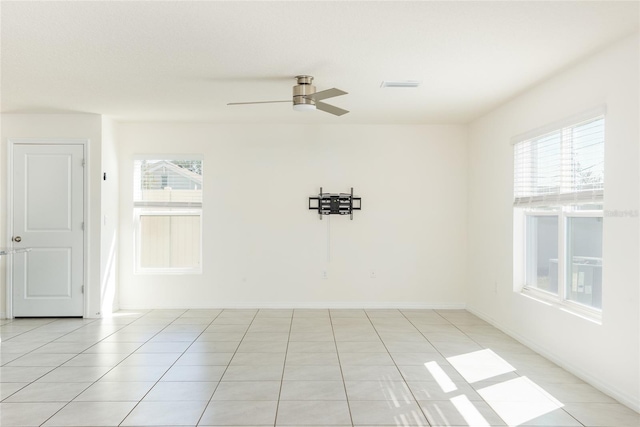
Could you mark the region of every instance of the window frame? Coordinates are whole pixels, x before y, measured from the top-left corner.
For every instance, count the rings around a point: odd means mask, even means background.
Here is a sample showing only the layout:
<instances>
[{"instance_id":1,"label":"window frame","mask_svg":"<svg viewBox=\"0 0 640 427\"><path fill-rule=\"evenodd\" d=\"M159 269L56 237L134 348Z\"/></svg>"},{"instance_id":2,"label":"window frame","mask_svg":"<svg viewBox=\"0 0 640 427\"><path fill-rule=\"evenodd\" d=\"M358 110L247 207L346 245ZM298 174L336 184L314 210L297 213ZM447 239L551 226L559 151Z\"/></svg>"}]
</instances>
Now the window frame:
<instances>
[{"instance_id":1,"label":"window frame","mask_svg":"<svg viewBox=\"0 0 640 427\"><path fill-rule=\"evenodd\" d=\"M564 238L558 239L563 241L563 265L561 270L559 266L559 274L562 274L563 284L562 300L566 305L574 310L578 310L589 315L597 317L602 314L602 308L598 309L598 308L577 302L569 299L567 287L569 285L567 276L568 252L568 244L569 240L568 231L568 222L570 218L600 218L603 224L603 231L604 229L604 209L600 210L570 211L563 215L562 220L562 231Z\"/></svg>"},{"instance_id":2,"label":"window frame","mask_svg":"<svg viewBox=\"0 0 640 427\"><path fill-rule=\"evenodd\" d=\"M202 208L162 208L136 207L134 210L134 225L135 241L134 270L135 274L175 274L179 275L186 274L202 274ZM141 216L196 216L199 218L200 230L199 253L199 262L197 267L143 267L141 264L142 236Z\"/></svg>"},{"instance_id":3,"label":"window frame","mask_svg":"<svg viewBox=\"0 0 640 427\"><path fill-rule=\"evenodd\" d=\"M173 202L154 202L135 200L135 192L134 190L133 211L134 257L134 274L139 275L198 275L203 273L203 205L203 201L198 203ZM199 253L198 267L143 267L141 263L142 235L141 216L198 216L200 228ZM136 186L136 162L147 160L164 160L168 161L179 160L190 160L202 162L202 175L204 179L204 163L202 155L171 155L164 154L160 155L135 155L133 161L134 168L133 185ZM203 184L200 189L204 191Z\"/></svg>"},{"instance_id":4,"label":"window frame","mask_svg":"<svg viewBox=\"0 0 640 427\"><path fill-rule=\"evenodd\" d=\"M522 242L523 240L522 251L523 255L522 266L522 288L528 290L532 290L546 295L550 298L558 296L552 292L541 289L535 286L531 286L527 284L526 276L527 272L527 265L528 250L530 246L528 241L529 233L527 231L528 216L545 216L556 217L558 220L558 253L562 255L560 242L564 239L560 237L563 230L561 223L562 221L561 210L549 210L545 211L535 210L529 210L523 209L522 212L523 217L522 228L523 235ZM562 263L560 255L558 255L558 279L560 278L561 264ZM560 280L558 283L558 287L560 290Z\"/></svg>"},{"instance_id":5,"label":"window frame","mask_svg":"<svg viewBox=\"0 0 640 427\"><path fill-rule=\"evenodd\" d=\"M533 209L514 208L521 211L523 221L521 222L522 238L522 256L520 277L517 281L520 285L520 291L524 294L546 302L560 306L560 308L588 318L597 321L601 319L603 310L568 299L567 285L568 285L566 276L568 256L567 249L568 242L567 229L567 223L570 218L604 218L603 210L577 211L571 210L571 206L559 206L557 211L541 211ZM526 284L527 251L528 246L526 227L527 216L554 216L558 218L558 294L534 287Z\"/></svg>"},{"instance_id":6,"label":"window frame","mask_svg":"<svg viewBox=\"0 0 640 427\"><path fill-rule=\"evenodd\" d=\"M530 203L516 203L517 198L514 194L513 212L514 226L514 260L513 264L514 272L514 292L518 292L522 295L559 308L559 309L599 324L602 320L603 307L597 308L568 299L568 289L567 270L569 237L568 232L568 221L572 218L600 218L603 222L604 233L604 190L592 191L592 200L572 200L562 197L557 200L548 200L546 203L535 196L530 198ZM527 262L529 247L527 224L528 216L554 216L558 218L558 294L537 287L528 285L526 275L528 266ZM565 141L566 128L575 127L584 122L601 118L603 122L603 133L606 129L606 118L604 108L599 108L557 123L513 138L511 144L515 146L519 143L540 137L555 131L560 131L562 135L560 150L565 156L568 145ZM603 205L601 209L585 210L576 209L576 207L589 204ZM515 191L517 166L515 162L515 147L514 149L514 193ZM606 144L606 133L602 143Z\"/></svg>"}]
</instances>

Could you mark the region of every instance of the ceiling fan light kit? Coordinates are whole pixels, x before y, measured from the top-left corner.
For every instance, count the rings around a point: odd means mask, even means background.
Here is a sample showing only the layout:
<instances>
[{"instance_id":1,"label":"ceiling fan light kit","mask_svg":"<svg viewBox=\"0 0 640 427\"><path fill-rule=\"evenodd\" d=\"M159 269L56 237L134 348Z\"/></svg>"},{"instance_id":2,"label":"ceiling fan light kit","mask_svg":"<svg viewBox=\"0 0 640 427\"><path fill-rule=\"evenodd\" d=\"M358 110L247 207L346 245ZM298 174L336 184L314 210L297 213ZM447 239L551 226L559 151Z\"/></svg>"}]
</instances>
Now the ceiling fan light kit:
<instances>
[{"instance_id":1,"label":"ceiling fan light kit","mask_svg":"<svg viewBox=\"0 0 640 427\"><path fill-rule=\"evenodd\" d=\"M316 92L316 87L312 84L314 77L305 75L295 76L297 84L293 88L293 96L292 101L265 101L243 102L229 103L226 105L235 105L258 104L271 103L292 102L294 111L305 111L320 110L338 116L348 113L349 111L321 102L324 99L330 98L347 94L347 92L334 88L318 92Z\"/></svg>"},{"instance_id":2,"label":"ceiling fan light kit","mask_svg":"<svg viewBox=\"0 0 640 427\"><path fill-rule=\"evenodd\" d=\"M303 111L301 112L308 111L312 111L316 110L316 106L313 104L299 103L301 104L295 104L293 105L293 109L296 111Z\"/></svg>"}]
</instances>

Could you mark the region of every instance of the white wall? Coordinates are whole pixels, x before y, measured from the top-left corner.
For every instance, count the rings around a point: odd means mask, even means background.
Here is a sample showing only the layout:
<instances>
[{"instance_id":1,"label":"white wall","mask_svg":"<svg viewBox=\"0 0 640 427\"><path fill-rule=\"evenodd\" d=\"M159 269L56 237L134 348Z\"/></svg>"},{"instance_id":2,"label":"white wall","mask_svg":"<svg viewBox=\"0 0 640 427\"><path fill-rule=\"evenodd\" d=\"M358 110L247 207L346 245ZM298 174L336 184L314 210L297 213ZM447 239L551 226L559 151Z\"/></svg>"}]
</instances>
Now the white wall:
<instances>
[{"instance_id":1,"label":"white wall","mask_svg":"<svg viewBox=\"0 0 640 427\"><path fill-rule=\"evenodd\" d=\"M125 308L165 307L277 306L368 306L462 307L465 300L466 266L467 130L462 126L345 126L259 125L233 126L198 124L120 124L120 307ZM204 154L203 274L199 275L133 275L134 247L132 220L132 161L134 154L179 153ZM355 212L353 221L335 215L320 221L316 212L308 210L308 197L317 194L321 185L327 192L347 192L352 185L362 200L362 210ZM321 279L322 270L328 271L328 279Z\"/></svg>"},{"instance_id":2,"label":"white wall","mask_svg":"<svg viewBox=\"0 0 640 427\"><path fill-rule=\"evenodd\" d=\"M640 407L640 366L639 268L639 217L621 217L605 216L603 235L603 313L601 326L514 292L512 260L514 248L513 235L513 155L510 139L514 136L598 106L606 105L605 180L605 211L638 210L640 188L638 79L639 47L637 34L619 42L535 87L470 125L469 152L469 275L468 308L638 411Z\"/></svg>"},{"instance_id":3,"label":"white wall","mask_svg":"<svg viewBox=\"0 0 640 427\"><path fill-rule=\"evenodd\" d=\"M102 169L98 172L102 179L101 184L101 231L100 282L101 307L100 312L105 315L118 310L117 267L118 234L119 214L119 179L116 125L113 120L103 117L102 122Z\"/></svg>"},{"instance_id":4,"label":"white wall","mask_svg":"<svg viewBox=\"0 0 640 427\"><path fill-rule=\"evenodd\" d=\"M6 177L7 163L7 140L11 138L30 138L57 139L72 138L89 140L89 151L86 155L89 178L88 228L89 238L88 257L88 282L85 289L88 294L85 312L88 317L100 316L100 244L101 228L100 224L101 196L100 166L101 162L101 116L92 114L3 114L0 118L1 122L0 181L0 200L7 201ZM0 208L0 240L2 247L10 244L10 238L7 234L7 220L6 203L1 203ZM6 277L4 269L0 274L0 313L4 318L6 314Z\"/></svg>"}]
</instances>

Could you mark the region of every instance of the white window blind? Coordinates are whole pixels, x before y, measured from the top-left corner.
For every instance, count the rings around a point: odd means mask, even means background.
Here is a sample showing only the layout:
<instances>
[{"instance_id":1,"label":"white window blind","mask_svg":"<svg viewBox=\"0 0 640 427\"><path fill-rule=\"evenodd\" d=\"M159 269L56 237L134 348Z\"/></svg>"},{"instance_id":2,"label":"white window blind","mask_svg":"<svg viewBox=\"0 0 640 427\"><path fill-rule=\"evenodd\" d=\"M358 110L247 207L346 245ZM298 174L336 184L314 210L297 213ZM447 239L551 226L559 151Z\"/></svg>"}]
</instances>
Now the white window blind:
<instances>
[{"instance_id":1,"label":"white window blind","mask_svg":"<svg viewBox=\"0 0 640 427\"><path fill-rule=\"evenodd\" d=\"M521 206L562 205L578 203L601 202L603 197L604 171L604 116L599 116L516 142L514 146L514 205Z\"/></svg>"},{"instance_id":2,"label":"white window blind","mask_svg":"<svg viewBox=\"0 0 640 427\"><path fill-rule=\"evenodd\" d=\"M161 159L134 160L134 207L202 207L202 160L196 159L177 160Z\"/></svg>"}]
</instances>

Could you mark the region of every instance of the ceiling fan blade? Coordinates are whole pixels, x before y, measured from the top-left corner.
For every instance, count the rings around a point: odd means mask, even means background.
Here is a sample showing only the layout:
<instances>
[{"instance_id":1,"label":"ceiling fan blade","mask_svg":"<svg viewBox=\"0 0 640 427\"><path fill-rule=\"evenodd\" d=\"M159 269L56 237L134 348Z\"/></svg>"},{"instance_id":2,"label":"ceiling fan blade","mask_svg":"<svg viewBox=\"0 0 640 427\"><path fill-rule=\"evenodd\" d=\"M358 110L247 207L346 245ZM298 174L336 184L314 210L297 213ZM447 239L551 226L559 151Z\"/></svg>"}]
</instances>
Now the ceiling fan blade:
<instances>
[{"instance_id":1,"label":"ceiling fan blade","mask_svg":"<svg viewBox=\"0 0 640 427\"><path fill-rule=\"evenodd\" d=\"M284 100L280 101L265 101L245 102L241 102L229 103L226 105L239 105L258 104L277 103L282 103L286 102L288 103L292 103L292 100Z\"/></svg>"},{"instance_id":2,"label":"ceiling fan blade","mask_svg":"<svg viewBox=\"0 0 640 427\"><path fill-rule=\"evenodd\" d=\"M344 95L348 93L337 88L333 88L311 94L305 96L305 98L315 100L313 101L318 101L329 98Z\"/></svg>"},{"instance_id":3,"label":"ceiling fan blade","mask_svg":"<svg viewBox=\"0 0 640 427\"><path fill-rule=\"evenodd\" d=\"M318 101L316 101L316 105L315 103L317 109L334 115L339 116L343 115L349 112L349 111Z\"/></svg>"}]
</instances>

